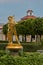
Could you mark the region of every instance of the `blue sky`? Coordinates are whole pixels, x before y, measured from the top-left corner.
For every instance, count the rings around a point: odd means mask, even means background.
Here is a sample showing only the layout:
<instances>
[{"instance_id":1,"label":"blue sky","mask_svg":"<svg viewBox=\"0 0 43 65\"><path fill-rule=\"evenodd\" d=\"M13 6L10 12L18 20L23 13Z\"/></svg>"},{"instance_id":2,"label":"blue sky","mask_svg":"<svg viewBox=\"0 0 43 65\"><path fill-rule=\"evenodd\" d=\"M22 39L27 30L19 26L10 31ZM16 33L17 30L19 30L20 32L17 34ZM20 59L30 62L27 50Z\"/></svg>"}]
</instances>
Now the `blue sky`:
<instances>
[{"instance_id":1,"label":"blue sky","mask_svg":"<svg viewBox=\"0 0 43 65\"><path fill-rule=\"evenodd\" d=\"M0 23L7 23L8 19L7 21L8 16L13 15L15 15L15 19L16 21L21 20L19 19L26 15L26 11L30 9L32 9L34 11L34 15L39 17L43 17L43 0L0 0Z\"/></svg>"}]
</instances>

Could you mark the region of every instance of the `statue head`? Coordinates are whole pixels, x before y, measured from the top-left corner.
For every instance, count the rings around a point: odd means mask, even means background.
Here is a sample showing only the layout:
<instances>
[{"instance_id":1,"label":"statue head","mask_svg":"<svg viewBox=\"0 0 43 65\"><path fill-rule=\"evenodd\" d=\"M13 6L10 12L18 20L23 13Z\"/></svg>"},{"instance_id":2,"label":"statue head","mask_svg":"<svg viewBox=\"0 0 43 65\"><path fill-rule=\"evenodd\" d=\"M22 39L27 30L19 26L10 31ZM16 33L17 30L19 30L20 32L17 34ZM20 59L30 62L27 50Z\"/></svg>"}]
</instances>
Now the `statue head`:
<instances>
[{"instance_id":1,"label":"statue head","mask_svg":"<svg viewBox=\"0 0 43 65\"><path fill-rule=\"evenodd\" d=\"M14 16L9 16L8 19L10 21L14 20Z\"/></svg>"}]
</instances>

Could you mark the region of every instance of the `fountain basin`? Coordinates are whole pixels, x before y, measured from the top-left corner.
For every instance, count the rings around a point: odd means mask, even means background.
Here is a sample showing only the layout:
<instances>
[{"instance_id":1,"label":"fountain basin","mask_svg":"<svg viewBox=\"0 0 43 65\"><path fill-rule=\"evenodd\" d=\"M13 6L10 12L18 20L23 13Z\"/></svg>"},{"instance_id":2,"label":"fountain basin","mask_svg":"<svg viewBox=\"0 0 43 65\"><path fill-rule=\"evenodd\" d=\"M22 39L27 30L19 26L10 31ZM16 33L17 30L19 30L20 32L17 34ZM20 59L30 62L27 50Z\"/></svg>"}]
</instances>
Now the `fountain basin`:
<instances>
[{"instance_id":1,"label":"fountain basin","mask_svg":"<svg viewBox=\"0 0 43 65\"><path fill-rule=\"evenodd\" d=\"M21 44L14 43L10 44L12 43L8 43L7 47L5 48L10 49L22 49L23 48Z\"/></svg>"}]
</instances>

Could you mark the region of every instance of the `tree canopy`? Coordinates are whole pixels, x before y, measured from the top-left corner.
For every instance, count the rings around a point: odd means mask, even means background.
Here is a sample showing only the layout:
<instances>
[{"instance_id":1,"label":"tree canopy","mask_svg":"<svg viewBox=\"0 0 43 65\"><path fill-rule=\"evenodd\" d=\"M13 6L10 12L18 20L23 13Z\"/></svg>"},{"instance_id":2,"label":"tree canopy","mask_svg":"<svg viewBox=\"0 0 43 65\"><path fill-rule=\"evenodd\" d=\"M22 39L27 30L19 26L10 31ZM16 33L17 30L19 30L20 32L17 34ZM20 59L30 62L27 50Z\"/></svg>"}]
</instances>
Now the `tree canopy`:
<instances>
[{"instance_id":1,"label":"tree canopy","mask_svg":"<svg viewBox=\"0 0 43 65\"><path fill-rule=\"evenodd\" d=\"M37 34L36 35L38 34L39 35L43 34L43 18L35 18L37 19L33 19L23 20L17 23L19 24L16 24L16 28L17 34L26 35L24 34L29 35L27 34L31 35L29 34L33 35ZM6 23L3 27L3 32L6 36L7 32L7 30L8 28Z\"/></svg>"}]
</instances>

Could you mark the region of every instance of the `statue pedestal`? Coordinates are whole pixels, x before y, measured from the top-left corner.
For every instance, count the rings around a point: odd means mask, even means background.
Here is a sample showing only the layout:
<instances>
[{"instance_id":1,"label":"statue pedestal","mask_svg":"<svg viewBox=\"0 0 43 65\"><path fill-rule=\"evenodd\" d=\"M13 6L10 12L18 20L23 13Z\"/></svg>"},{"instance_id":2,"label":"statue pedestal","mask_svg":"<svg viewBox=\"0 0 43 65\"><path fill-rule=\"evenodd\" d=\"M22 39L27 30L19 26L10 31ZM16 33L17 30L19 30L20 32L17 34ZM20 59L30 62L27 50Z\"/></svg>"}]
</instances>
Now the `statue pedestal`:
<instances>
[{"instance_id":1,"label":"statue pedestal","mask_svg":"<svg viewBox=\"0 0 43 65\"><path fill-rule=\"evenodd\" d=\"M10 53L15 55L16 53L16 55L19 54L23 55L23 48L21 44L13 43L8 43L8 46L6 48L9 52L10 50Z\"/></svg>"}]
</instances>

